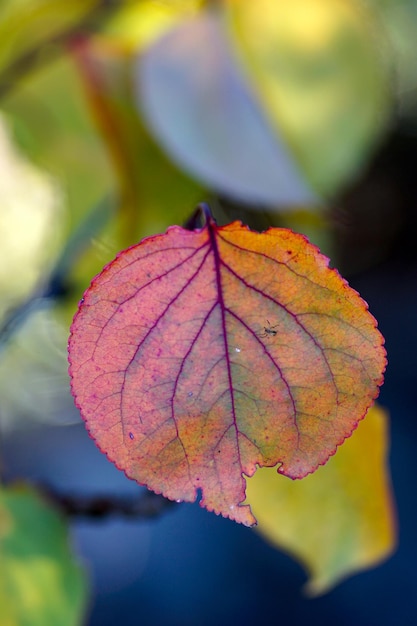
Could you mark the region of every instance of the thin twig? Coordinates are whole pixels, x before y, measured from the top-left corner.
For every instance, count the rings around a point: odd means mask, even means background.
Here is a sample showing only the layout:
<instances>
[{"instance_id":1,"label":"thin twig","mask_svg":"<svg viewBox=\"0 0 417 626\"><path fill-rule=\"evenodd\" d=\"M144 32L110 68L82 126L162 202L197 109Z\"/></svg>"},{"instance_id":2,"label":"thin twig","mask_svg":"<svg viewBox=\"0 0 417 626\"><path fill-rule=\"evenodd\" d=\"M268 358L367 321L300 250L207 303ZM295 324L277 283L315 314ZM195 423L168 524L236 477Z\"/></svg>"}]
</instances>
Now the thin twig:
<instances>
[{"instance_id":1,"label":"thin twig","mask_svg":"<svg viewBox=\"0 0 417 626\"><path fill-rule=\"evenodd\" d=\"M177 503L150 491L146 491L135 497L102 496L94 497L66 494L61 493L54 488L42 486L41 491L69 517L73 518L104 519L110 516L118 516L144 520L158 516L177 505Z\"/></svg>"}]
</instances>

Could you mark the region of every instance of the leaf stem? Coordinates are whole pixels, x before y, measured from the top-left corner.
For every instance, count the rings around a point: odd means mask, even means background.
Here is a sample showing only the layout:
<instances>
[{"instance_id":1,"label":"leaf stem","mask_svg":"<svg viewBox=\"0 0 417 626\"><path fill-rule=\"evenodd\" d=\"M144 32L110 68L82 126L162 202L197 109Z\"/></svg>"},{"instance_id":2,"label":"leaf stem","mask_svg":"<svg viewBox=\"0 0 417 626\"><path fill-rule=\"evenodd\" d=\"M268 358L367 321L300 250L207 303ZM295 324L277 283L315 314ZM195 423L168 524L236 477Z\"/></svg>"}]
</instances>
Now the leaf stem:
<instances>
[{"instance_id":1,"label":"leaf stem","mask_svg":"<svg viewBox=\"0 0 417 626\"><path fill-rule=\"evenodd\" d=\"M205 202L201 202L203 203L199 203L194 213L184 225L184 228L188 230L193 230L203 228L210 223L215 225L216 221L214 218L209 204Z\"/></svg>"}]
</instances>

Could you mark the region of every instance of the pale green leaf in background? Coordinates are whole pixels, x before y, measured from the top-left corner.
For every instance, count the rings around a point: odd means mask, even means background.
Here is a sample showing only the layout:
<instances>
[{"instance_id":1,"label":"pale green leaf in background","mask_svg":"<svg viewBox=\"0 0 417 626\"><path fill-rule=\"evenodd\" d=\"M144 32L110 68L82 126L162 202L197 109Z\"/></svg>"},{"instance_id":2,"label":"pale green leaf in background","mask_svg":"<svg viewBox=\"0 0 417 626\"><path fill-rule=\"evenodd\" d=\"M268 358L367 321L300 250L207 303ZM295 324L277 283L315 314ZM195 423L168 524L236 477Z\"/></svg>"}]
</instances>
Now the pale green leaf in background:
<instances>
[{"instance_id":1,"label":"pale green leaf in background","mask_svg":"<svg viewBox=\"0 0 417 626\"><path fill-rule=\"evenodd\" d=\"M318 194L328 198L359 174L386 130L392 110L392 84L391 53L385 33L376 13L372 11L360 0L293 0L289 3L272 0L225 0L226 13L230 36L243 71L250 80L260 106L264 109L276 133L284 136L293 155L307 179Z\"/></svg>"}]
</instances>

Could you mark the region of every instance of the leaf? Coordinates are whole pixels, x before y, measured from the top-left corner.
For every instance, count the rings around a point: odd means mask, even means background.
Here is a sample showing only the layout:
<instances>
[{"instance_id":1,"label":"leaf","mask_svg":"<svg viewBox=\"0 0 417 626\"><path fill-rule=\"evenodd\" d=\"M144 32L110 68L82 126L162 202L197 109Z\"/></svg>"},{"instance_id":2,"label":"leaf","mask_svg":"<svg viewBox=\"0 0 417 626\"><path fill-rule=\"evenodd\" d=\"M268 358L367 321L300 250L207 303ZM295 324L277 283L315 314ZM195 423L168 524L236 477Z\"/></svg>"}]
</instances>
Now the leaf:
<instances>
[{"instance_id":1,"label":"leaf","mask_svg":"<svg viewBox=\"0 0 417 626\"><path fill-rule=\"evenodd\" d=\"M29 297L51 265L56 254L62 229L61 223L63 215L61 198L55 181L45 172L36 167L26 159L14 145L3 115L0 115L0 291L0 320L12 309Z\"/></svg>"},{"instance_id":2,"label":"leaf","mask_svg":"<svg viewBox=\"0 0 417 626\"><path fill-rule=\"evenodd\" d=\"M67 527L60 515L44 502L36 492L21 487L5 488L0 487L0 623L5 626L43 626L47 624L63 626L76 626L82 623L82 618L85 612L87 587L84 573L75 559L69 545Z\"/></svg>"},{"instance_id":3,"label":"leaf","mask_svg":"<svg viewBox=\"0 0 417 626\"><path fill-rule=\"evenodd\" d=\"M279 547L291 553L303 563L311 576L306 589L312 595L324 593L346 576L377 564L390 555L395 547L396 533L391 489L387 459L388 417L383 409L374 405L352 436L326 465L301 481L290 481L268 468L261 468L247 483L247 498L258 520L258 530L268 539Z\"/></svg>"},{"instance_id":4,"label":"leaf","mask_svg":"<svg viewBox=\"0 0 417 626\"><path fill-rule=\"evenodd\" d=\"M198 17L186 21L153 43L137 61L137 101L157 139L178 164L207 185L243 203L267 205L287 205L318 204L318 199L305 181L279 132L275 133L237 68L231 53L226 32L218 15L201 13Z\"/></svg>"},{"instance_id":5,"label":"leaf","mask_svg":"<svg viewBox=\"0 0 417 626\"><path fill-rule=\"evenodd\" d=\"M91 110L101 134L117 175L121 198L118 209L118 230L112 225L112 239L119 230L121 234L114 243L122 241L115 252L137 241L140 233L140 237L159 231L162 225L172 221L185 220L184 208L201 196L202 190L170 163L152 141L140 122L134 103L130 95L128 64L124 55L116 55L113 50L91 42L84 41L73 46L73 51Z\"/></svg>"},{"instance_id":6,"label":"leaf","mask_svg":"<svg viewBox=\"0 0 417 626\"><path fill-rule=\"evenodd\" d=\"M96 277L86 293L73 323L69 346L72 392L92 437L109 458L132 478L171 499L194 501L200 488L203 507L250 526L255 520L248 505L240 505L245 497L245 475L252 476L257 464L271 466L281 463L278 472L294 478L302 478L322 464L351 433L376 396L385 365L383 340L364 302L328 264L328 260L302 236L285 229L272 228L260 235L236 222L220 228L208 215L205 227L192 232L173 226L163 235L152 237L122 253Z\"/></svg>"},{"instance_id":7,"label":"leaf","mask_svg":"<svg viewBox=\"0 0 417 626\"><path fill-rule=\"evenodd\" d=\"M141 50L147 47L156 39L180 21L194 15L200 9L201 0L172 0L168 3L157 3L153 0L142 0L138 2L128 2L104 25L105 29L100 35L105 41L121 47L128 52Z\"/></svg>"},{"instance_id":8,"label":"leaf","mask_svg":"<svg viewBox=\"0 0 417 626\"><path fill-rule=\"evenodd\" d=\"M374 13L361 0L293 0L289 2L277 2L273 0L235 0L225 2L230 37L242 67L277 133L282 133L290 146L297 163L316 193L327 196L334 193L360 171L382 133L386 130L392 108L391 85L391 51L386 49L384 33Z\"/></svg>"},{"instance_id":9,"label":"leaf","mask_svg":"<svg viewBox=\"0 0 417 626\"><path fill-rule=\"evenodd\" d=\"M7 431L22 430L38 422L51 425L67 425L78 420L79 416L73 405L68 385L65 351L67 340L67 325L61 324L59 315L46 299L38 298L31 303L30 310L24 312L12 325L9 335L0 334L2 341L0 345L0 395L1 399L0 430L4 436Z\"/></svg>"},{"instance_id":10,"label":"leaf","mask_svg":"<svg viewBox=\"0 0 417 626\"><path fill-rule=\"evenodd\" d=\"M74 26L99 6L101 0L75 0L68 2L61 0L2 0L0 11L0 40L2 44L0 48L0 71L14 62L23 54L30 50L38 50L45 41L50 41L57 35Z\"/></svg>"},{"instance_id":11,"label":"leaf","mask_svg":"<svg viewBox=\"0 0 417 626\"><path fill-rule=\"evenodd\" d=\"M417 35L417 6L414 0L386 0L382 2L378 0L370 0L369 4L375 12L383 25L391 47L391 55L394 61L395 73L395 80L393 86L395 93L398 111L401 117L415 116L415 90L417 82L417 70L415 62L415 43Z\"/></svg>"}]
</instances>

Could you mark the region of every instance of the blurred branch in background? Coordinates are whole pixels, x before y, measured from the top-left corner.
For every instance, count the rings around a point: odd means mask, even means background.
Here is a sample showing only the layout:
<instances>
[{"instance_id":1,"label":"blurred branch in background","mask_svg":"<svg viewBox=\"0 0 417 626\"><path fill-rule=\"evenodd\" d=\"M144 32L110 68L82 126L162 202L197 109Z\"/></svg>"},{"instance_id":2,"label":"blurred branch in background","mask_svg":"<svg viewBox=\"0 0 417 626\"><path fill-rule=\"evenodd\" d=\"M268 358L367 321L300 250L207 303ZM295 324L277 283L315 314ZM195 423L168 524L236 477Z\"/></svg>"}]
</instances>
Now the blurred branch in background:
<instances>
[{"instance_id":1,"label":"blurred branch in background","mask_svg":"<svg viewBox=\"0 0 417 626\"><path fill-rule=\"evenodd\" d=\"M104 519L110 516L118 516L140 520L144 520L158 516L164 513L168 510L178 506L178 503L167 499L160 495L144 489L141 494L135 497L121 497L115 494L102 497L91 497L69 494L64 494L60 491L46 486L38 485L41 491L51 501L60 508L60 510L70 517L83 517L93 519Z\"/></svg>"},{"instance_id":2,"label":"blurred branch in background","mask_svg":"<svg viewBox=\"0 0 417 626\"><path fill-rule=\"evenodd\" d=\"M57 56L67 52L67 45L75 38L90 35L102 26L115 10L120 9L120 0L97 0L93 2L86 2L86 10L80 14L77 20L57 32L52 32L49 38L45 38L41 43L36 43L11 60L10 64L0 69L0 99L5 98L29 73L37 71L50 62L56 60ZM90 3L91 7L87 8Z\"/></svg>"}]
</instances>

